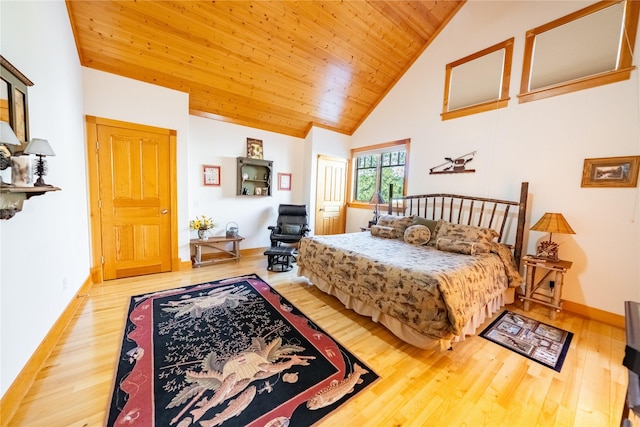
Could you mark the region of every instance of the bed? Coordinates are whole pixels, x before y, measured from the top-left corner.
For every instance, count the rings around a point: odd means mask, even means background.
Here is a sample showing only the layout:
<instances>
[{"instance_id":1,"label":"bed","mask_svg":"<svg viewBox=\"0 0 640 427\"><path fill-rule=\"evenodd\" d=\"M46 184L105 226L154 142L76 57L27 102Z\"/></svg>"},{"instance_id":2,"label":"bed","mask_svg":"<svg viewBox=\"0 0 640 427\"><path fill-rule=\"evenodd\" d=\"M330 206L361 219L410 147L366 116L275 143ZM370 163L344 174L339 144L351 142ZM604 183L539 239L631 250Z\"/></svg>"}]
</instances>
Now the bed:
<instances>
[{"instance_id":1,"label":"bed","mask_svg":"<svg viewBox=\"0 0 640 427\"><path fill-rule=\"evenodd\" d=\"M429 194L390 198L388 210L369 231L334 235L305 237L300 241L297 259L299 276L303 276L322 291L338 298L345 306L382 324L401 339L417 347L428 348L438 342L442 348L450 348L452 343L474 334L478 326L514 299L514 290L524 282L519 272L525 226L528 186L526 182L521 184L519 201L446 194Z\"/></svg>"}]
</instances>

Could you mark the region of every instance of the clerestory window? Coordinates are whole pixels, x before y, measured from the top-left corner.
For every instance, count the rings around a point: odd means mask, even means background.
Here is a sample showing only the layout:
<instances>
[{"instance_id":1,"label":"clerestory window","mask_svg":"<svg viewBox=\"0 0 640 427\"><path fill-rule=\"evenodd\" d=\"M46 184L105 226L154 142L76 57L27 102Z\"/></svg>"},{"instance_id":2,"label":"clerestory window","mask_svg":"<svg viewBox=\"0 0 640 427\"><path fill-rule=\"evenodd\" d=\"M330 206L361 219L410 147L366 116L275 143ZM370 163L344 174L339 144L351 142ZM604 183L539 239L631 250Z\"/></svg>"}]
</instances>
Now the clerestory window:
<instances>
[{"instance_id":1,"label":"clerestory window","mask_svg":"<svg viewBox=\"0 0 640 427\"><path fill-rule=\"evenodd\" d=\"M520 103L536 100L629 79L633 66L633 47L635 43L640 7L640 1L622 1L618 2L602 1L546 24L528 31L526 35L522 78L519 99Z\"/></svg>"}]
</instances>

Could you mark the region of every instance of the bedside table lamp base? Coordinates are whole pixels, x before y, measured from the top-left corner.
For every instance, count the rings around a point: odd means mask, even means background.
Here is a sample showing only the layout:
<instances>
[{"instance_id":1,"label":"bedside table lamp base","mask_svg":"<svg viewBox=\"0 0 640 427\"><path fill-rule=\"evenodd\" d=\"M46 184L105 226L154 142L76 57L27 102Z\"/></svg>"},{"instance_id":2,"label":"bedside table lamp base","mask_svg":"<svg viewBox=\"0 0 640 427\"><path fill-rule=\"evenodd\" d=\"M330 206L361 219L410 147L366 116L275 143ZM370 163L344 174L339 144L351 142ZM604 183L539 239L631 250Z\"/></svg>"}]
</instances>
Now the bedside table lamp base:
<instances>
[{"instance_id":1,"label":"bedside table lamp base","mask_svg":"<svg viewBox=\"0 0 640 427\"><path fill-rule=\"evenodd\" d=\"M537 247L537 251L536 258L544 259L552 261L559 261L558 252L558 244L551 241L551 233L550 235L550 240L541 242Z\"/></svg>"},{"instance_id":2,"label":"bedside table lamp base","mask_svg":"<svg viewBox=\"0 0 640 427\"><path fill-rule=\"evenodd\" d=\"M576 234L561 213L550 213L546 212L530 229L530 230L550 233L549 236L549 240L541 242L537 247L537 251L536 258L549 260L552 261L558 261L558 244L552 241L552 233L571 234Z\"/></svg>"}]
</instances>

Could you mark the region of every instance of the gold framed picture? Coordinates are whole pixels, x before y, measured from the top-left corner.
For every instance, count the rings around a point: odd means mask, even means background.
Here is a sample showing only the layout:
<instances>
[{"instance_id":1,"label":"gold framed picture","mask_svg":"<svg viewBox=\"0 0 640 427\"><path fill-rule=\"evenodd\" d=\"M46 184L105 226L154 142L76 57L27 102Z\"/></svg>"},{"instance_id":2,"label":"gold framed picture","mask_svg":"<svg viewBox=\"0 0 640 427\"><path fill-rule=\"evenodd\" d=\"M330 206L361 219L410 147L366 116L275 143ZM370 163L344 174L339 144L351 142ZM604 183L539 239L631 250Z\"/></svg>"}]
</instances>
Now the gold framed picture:
<instances>
[{"instance_id":1,"label":"gold framed picture","mask_svg":"<svg viewBox=\"0 0 640 427\"><path fill-rule=\"evenodd\" d=\"M261 140L251 138L247 138L247 157L255 159L263 159L263 141Z\"/></svg>"},{"instance_id":2,"label":"gold framed picture","mask_svg":"<svg viewBox=\"0 0 640 427\"><path fill-rule=\"evenodd\" d=\"M640 156L627 156L625 157L616 157L596 158L584 159L584 165L581 187L637 187L640 160Z\"/></svg>"}]
</instances>

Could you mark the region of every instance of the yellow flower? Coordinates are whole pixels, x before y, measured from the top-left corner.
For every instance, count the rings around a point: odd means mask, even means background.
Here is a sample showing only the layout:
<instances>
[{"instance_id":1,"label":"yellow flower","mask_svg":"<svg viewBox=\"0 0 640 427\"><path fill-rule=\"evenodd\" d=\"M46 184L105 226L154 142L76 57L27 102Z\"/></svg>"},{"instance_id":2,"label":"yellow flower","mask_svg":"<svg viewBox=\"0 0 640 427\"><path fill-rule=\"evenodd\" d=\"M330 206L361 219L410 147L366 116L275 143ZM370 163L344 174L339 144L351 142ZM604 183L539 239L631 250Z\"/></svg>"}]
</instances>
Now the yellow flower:
<instances>
[{"instance_id":1,"label":"yellow flower","mask_svg":"<svg viewBox=\"0 0 640 427\"><path fill-rule=\"evenodd\" d=\"M211 229L215 227L215 224L212 219L203 215L200 216L195 218L197 219L191 220L189 224L191 229L198 230L206 230Z\"/></svg>"}]
</instances>

